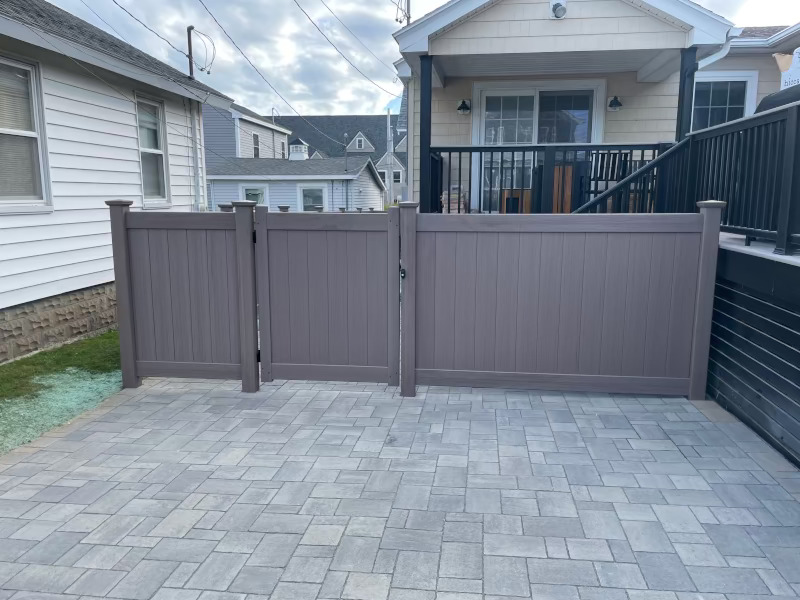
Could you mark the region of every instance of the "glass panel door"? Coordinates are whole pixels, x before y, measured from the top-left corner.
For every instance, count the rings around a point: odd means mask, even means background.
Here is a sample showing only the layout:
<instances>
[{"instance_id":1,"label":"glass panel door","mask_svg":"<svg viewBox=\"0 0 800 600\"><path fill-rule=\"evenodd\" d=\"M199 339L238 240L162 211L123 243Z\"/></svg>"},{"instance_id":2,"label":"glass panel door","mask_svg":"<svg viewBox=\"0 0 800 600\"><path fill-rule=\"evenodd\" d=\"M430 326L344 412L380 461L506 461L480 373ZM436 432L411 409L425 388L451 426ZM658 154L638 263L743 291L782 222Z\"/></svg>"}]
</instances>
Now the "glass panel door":
<instances>
[{"instance_id":1,"label":"glass panel door","mask_svg":"<svg viewBox=\"0 0 800 600\"><path fill-rule=\"evenodd\" d=\"M593 91L541 91L540 96L540 102L538 122L538 142L542 144L587 143L591 142Z\"/></svg>"}]
</instances>

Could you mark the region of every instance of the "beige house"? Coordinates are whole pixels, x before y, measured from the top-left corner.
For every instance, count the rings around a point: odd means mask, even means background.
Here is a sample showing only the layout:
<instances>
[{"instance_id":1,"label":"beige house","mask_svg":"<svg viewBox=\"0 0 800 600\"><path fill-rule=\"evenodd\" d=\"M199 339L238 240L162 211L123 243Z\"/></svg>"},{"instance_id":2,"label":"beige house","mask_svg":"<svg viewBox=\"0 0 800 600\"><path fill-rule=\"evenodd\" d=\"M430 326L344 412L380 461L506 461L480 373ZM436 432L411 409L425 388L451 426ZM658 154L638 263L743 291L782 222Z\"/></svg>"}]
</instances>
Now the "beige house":
<instances>
[{"instance_id":1,"label":"beige house","mask_svg":"<svg viewBox=\"0 0 800 600\"><path fill-rule=\"evenodd\" d=\"M437 199L445 206L486 210L487 206L505 212L530 212L536 203L535 179L545 177L545 188L564 189L560 213L576 206L578 173L599 191L665 149L658 143L673 142L690 132L752 114L761 98L780 89L780 71L774 54L790 54L800 43L800 26L738 29L725 19L688 0L453 0L394 34L403 58L395 66L409 88L409 129L414 143L409 145L410 195L421 202L421 211L438 210ZM558 145L555 169L543 174L535 170L544 161L546 145ZM604 168L596 153L601 144L617 146L612 169ZM486 157L493 147L511 148L505 158ZM508 188L519 190L512 210ZM587 152L568 154L577 144ZM600 181L592 179L599 170L606 170ZM498 180L504 188L493 192Z\"/></svg>"}]
</instances>

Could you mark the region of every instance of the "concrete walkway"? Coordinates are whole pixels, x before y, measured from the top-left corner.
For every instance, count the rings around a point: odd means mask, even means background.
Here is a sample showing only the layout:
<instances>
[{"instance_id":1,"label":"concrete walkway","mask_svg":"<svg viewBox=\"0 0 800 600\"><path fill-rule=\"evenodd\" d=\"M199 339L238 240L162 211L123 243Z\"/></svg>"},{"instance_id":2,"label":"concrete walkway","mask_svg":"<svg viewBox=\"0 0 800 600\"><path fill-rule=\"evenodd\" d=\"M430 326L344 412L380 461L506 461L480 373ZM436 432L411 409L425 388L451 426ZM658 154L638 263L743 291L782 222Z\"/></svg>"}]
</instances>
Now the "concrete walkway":
<instances>
[{"instance_id":1,"label":"concrete walkway","mask_svg":"<svg viewBox=\"0 0 800 600\"><path fill-rule=\"evenodd\" d=\"M459 389L423 389L417 399L402 399L387 386L296 383L268 385L252 396L236 392L236 384L149 379L142 388L119 393L95 411L0 459L0 599L113 598L140 600L293 600L338 598L364 600L509 600L520 597L544 600L747 600L769 596L794 597L800 586L800 484L797 471L744 426L710 402L692 404L683 399Z\"/></svg>"}]
</instances>

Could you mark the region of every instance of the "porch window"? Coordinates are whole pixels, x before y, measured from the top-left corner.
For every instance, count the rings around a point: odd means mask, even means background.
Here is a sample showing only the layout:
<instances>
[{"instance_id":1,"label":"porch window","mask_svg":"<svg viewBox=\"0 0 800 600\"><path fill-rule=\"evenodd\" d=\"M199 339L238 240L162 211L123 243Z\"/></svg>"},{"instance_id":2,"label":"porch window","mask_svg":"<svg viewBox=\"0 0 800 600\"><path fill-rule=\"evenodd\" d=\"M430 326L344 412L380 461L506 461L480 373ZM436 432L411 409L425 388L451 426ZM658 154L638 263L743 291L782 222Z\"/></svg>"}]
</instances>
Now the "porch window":
<instances>
[{"instance_id":1,"label":"porch window","mask_svg":"<svg viewBox=\"0 0 800 600\"><path fill-rule=\"evenodd\" d=\"M491 145L518 144L533 144L534 112L534 95L504 95L502 96L487 96L485 100L485 143Z\"/></svg>"},{"instance_id":2,"label":"porch window","mask_svg":"<svg viewBox=\"0 0 800 600\"><path fill-rule=\"evenodd\" d=\"M694 107L692 129L697 130L719 125L745 116L747 81L696 81L695 89Z\"/></svg>"},{"instance_id":3,"label":"porch window","mask_svg":"<svg viewBox=\"0 0 800 600\"><path fill-rule=\"evenodd\" d=\"M542 91L539 96L540 104L538 123L538 143L589 143L591 140L593 92L588 90L567 92L557 91Z\"/></svg>"}]
</instances>

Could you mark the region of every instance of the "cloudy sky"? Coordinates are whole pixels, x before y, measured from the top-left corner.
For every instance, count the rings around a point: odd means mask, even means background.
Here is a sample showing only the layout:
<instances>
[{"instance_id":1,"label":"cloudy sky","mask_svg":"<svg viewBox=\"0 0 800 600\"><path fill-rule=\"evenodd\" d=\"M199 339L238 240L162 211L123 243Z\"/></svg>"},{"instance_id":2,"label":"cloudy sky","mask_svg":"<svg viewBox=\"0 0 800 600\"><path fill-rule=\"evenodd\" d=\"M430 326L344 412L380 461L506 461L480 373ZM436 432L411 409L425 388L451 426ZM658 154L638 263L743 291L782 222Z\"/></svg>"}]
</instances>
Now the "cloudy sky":
<instances>
[{"instance_id":1,"label":"cloudy sky","mask_svg":"<svg viewBox=\"0 0 800 600\"><path fill-rule=\"evenodd\" d=\"M399 94L403 88L390 67L399 56L392 34L398 28L396 0L204 0L209 8L232 37L271 82L296 109L304 114L374 114L399 104L392 94ZM118 0L127 9L180 48L186 44L185 27L190 24L213 38L218 53L209 74L199 73L200 80L253 109L268 115L274 106L284 116L294 114L288 106L275 96L241 56L197 0ZM144 28L110 0L50 0L61 7L182 70L187 70L186 58ZM739 25L783 25L800 21L800 0L699 0L701 4ZM413 18L419 18L446 0L411 0ZM298 3L334 43L374 84L348 64L314 27L300 9ZM203 45L195 42L197 62L205 62ZM332 15L332 10L352 34Z\"/></svg>"}]
</instances>

